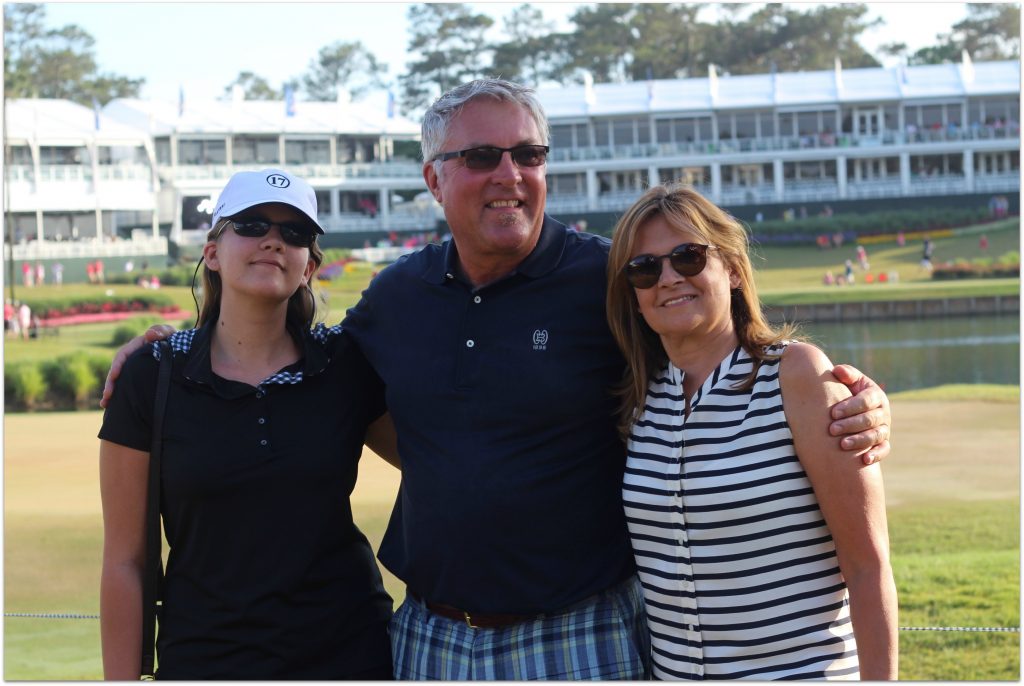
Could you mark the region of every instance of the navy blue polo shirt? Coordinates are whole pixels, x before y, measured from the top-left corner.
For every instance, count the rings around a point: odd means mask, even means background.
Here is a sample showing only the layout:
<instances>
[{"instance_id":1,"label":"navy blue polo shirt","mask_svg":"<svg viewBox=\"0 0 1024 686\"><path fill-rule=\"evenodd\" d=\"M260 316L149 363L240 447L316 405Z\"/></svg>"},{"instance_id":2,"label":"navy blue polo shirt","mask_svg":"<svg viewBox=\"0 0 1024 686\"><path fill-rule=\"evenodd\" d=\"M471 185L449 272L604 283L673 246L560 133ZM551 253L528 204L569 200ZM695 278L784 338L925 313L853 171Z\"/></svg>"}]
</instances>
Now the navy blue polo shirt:
<instances>
[{"instance_id":1,"label":"navy blue polo shirt","mask_svg":"<svg viewBox=\"0 0 1024 686\"><path fill-rule=\"evenodd\" d=\"M367 670L390 670L391 662L387 625L393 610L368 542L353 521L349 497L355 483L366 426L384 411L379 382L356 346L337 328L294 333L303 358L256 386L222 378L212 371L210 357L212 322L201 328L177 332L169 339L175 353L163 431L161 512L169 549L157 646L160 679L183 680L238 679L340 679L356 677ZM148 345L128 358L100 430L99 438L149 453L158 363Z\"/></svg>"},{"instance_id":2,"label":"navy blue polo shirt","mask_svg":"<svg viewBox=\"0 0 1024 686\"><path fill-rule=\"evenodd\" d=\"M616 402L609 390L621 377L625 365L607 326L604 306L608 240L572 231L546 216L537 247L511 276L476 290L457 273L454 242L428 246L381 271L343 322L386 386L386 403L396 426L403 473L398 499L377 557L422 598L476 612L527 613L556 611L616 584L634 571L621 500L625 450L615 431Z\"/></svg>"}]
</instances>

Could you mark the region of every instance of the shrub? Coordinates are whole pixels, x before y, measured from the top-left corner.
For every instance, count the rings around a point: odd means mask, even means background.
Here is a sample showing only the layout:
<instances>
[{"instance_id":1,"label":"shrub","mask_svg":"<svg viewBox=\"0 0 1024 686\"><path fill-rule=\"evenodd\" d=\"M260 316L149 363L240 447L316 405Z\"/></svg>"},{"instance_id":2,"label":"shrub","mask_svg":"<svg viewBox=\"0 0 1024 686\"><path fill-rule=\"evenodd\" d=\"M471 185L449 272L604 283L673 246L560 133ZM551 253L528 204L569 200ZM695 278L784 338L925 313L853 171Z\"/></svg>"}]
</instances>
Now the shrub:
<instances>
[{"instance_id":1,"label":"shrub","mask_svg":"<svg viewBox=\"0 0 1024 686\"><path fill-rule=\"evenodd\" d=\"M166 323L163 317L149 315L136 316L126 320L115 329L112 335L110 346L114 347L120 347L135 337L143 333L153 325Z\"/></svg>"},{"instance_id":2,"label":"shrub","mask_svg":"<svg viewBox=\"0 0 1024 686\"><path fill-rule=\"evenodd\" d=\"M893 235L901 230L906 232L931 231L973 225L991 220L986 207L959 208L924 207L913 209L886 210L866 213L842 213L829 216L812 216L790 220L773 219L757 223L747 222L755 240L762 243L780 243L813 244L820 235L832 235L840 232L848 243L869 236Z\"/></svg>"},{"instance_id":3,"label":"shrub","mask_svg":"<svg viewBox=\"0 0 1024 686\"><path fill-rule=\"evenodd\" d=\"M89 356L82 353L74 353L43 364L43 373L49 385L50 394L55 406L81 408L88 404L90 397L100 386L101 382L89 360Z\"/></svg>"},{"instance_id":4,"label":"shrub","mask_svg":"<svg viewBox=\"0 0 1024 686\"><path fill-rule=\"evenodd\" d=\"M47 384L42 372L37 364L29 363L5 364L4 385L5 397L7 401L24 409L31 410L35 409L46 394Z\"/></svg>"}]
</instances>

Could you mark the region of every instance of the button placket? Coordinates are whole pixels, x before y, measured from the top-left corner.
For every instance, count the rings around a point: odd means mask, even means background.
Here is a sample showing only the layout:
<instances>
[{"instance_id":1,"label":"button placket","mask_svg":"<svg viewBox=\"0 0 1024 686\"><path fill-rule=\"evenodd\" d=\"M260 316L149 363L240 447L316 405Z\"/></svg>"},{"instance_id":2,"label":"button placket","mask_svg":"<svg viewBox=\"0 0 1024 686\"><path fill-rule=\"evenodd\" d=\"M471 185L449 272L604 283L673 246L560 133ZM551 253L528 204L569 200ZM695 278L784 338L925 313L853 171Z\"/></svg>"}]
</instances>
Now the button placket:
<instances>
[{"instance_id":1,"label":"button placket","mask_svg":"<svg viewBox=\"0 0 1024 686\"><path fill-rule=\"evenodd\" d=\"M264 448L270 445L269 439L267 415L268 409L265 404L256 407L258 415L256 419L257 427L260 437L258 441L258 445ZM261 386L257 388L255 396L258 401L264 401L267 396L267 390Z\"/></svg>"}]
</instances>

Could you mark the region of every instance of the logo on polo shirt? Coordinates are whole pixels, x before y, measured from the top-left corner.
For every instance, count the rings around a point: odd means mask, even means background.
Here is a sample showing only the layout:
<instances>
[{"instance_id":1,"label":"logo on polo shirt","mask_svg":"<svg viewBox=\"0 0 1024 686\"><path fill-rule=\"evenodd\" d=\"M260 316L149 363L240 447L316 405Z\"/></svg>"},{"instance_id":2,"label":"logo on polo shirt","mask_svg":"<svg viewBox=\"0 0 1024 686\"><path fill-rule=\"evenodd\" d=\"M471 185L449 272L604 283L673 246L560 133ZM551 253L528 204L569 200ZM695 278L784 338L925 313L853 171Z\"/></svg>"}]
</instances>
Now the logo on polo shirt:
<instances>
[{"instance_id":1,"label":"logo on polo shirt","mask_svg":"<svg viewBox=\"0 0 1024 686\"><path fill-rule=\"evenodd\" d=\"M534 332L532 337L534 350L546 350L549 337L548 331L544 329L539 329Z\"/></svg>"}]
</instances>

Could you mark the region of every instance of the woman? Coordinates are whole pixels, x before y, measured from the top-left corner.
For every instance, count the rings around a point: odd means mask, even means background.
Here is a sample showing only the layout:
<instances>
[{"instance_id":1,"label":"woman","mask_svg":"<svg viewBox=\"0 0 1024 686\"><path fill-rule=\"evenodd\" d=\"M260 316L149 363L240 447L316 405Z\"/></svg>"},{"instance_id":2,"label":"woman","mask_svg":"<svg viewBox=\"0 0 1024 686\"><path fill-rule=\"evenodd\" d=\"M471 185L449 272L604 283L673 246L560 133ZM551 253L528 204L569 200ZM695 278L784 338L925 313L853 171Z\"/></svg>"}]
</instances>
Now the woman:
<instances>
[{"instance_id":1,"label":"woman","mask_svg":"<svg viewBox=\"0 0 1024 686\"><path fill-rule=\"evenodd\" d=\"M891 679L897 678L896 595L890 563L880 467L843 458L835 440L823 432L830 405L850 395L848 389L832 379L830 360L816 347L791 340L791 330L774 331L763 318L754 283L745 230L735 219L683 185L651 188L617 223L609 260L607 309L611 328L628 361L620 428L629 445L623 492L629 530L644 591L656 678L807 679L836 678Z\"/></svg>"},{"instance_id":2,"label":"woman","mask_svg":"<svg viewBox=\"0 0 1024 686\"><path fill-rule=\"evenodd\" d=\"M158 639L159 679L391 679L391 656L386 629L392 609L368 542L353 522L349 500L367 426L383 414L383 399L373 389L371 369L339 328L312 327L316 305L310 285L322 261L314 191L303 181L281 170L235 173L222 191L203 252L203 302L195 329L172 335L173 369L163 433L161 512L169 548ZM141 588L148 453L159 352L148 345L128 359L119 390L107 407L101 431L100 466L105 535L101 592L101 626L106 679L140 678Z\"/></svg>"}]
</instances>

